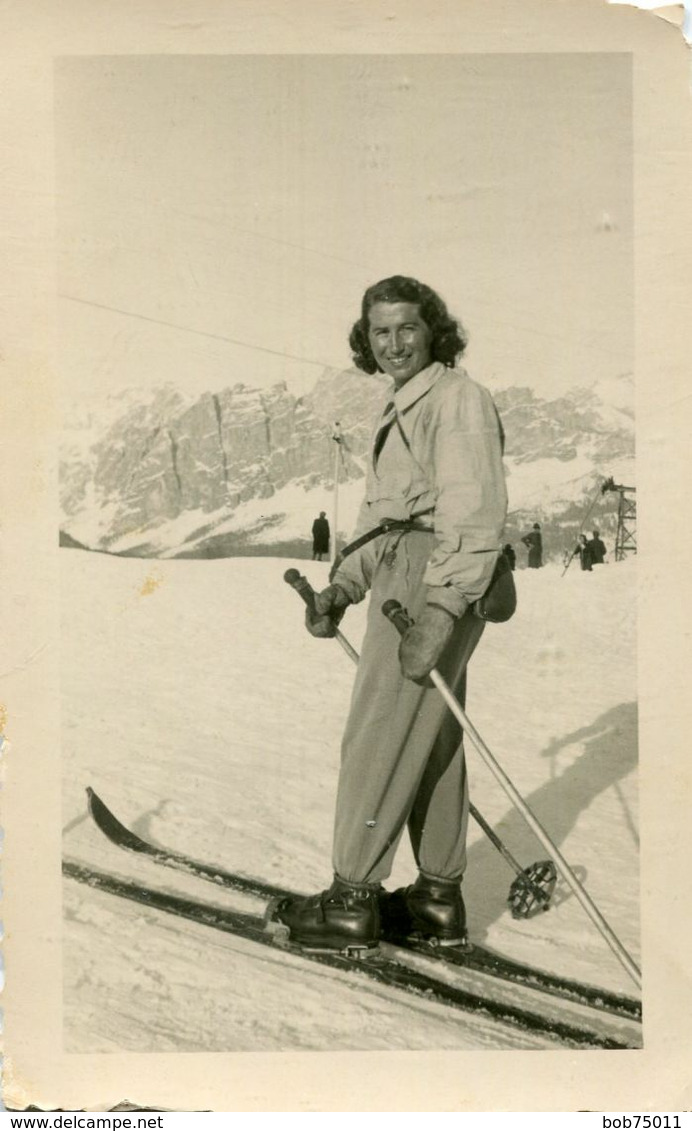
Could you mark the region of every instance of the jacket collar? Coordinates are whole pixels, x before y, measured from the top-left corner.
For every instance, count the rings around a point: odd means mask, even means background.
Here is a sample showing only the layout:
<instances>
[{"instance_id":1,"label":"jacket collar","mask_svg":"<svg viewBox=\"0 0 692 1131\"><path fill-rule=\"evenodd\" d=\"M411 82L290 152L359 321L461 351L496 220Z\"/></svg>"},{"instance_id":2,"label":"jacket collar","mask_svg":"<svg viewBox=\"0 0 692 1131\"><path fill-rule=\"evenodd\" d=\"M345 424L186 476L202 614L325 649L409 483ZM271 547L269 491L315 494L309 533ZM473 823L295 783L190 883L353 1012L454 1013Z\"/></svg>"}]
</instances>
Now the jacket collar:
<instances>
[{"instance_id":1,"label":"jacket collar","mask_svg":"<svg viewBox=\"0 0 692 1131\"><path fill-rule=\"evenodd\" d=\"M403 413L430 390L447 368L440 362L433 362L410 379L397 391L393 395L393 400L398 412Z\"/></svg>"}]
</instances>

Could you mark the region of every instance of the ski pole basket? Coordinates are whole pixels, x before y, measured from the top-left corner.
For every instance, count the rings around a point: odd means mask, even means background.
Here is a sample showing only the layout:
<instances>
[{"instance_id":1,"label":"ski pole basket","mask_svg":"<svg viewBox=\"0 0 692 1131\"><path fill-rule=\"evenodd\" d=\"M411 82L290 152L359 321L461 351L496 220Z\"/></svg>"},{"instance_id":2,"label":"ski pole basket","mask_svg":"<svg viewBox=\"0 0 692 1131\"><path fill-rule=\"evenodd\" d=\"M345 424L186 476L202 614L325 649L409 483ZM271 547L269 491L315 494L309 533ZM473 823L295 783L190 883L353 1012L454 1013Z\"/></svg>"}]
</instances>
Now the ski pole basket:
<instances>
[{"instance_id":1,"label":"ski pole basket","mask_svg":"<svg viewBox=\"0 0 692 1131\"><path fill-rule=\"evenodd\" d=\"M536 911L547 911L557 882L557 871L552 860L537 862L522 870L511 885L507 901L514 919L528 918Z\"/></svg>"}]
</instances>

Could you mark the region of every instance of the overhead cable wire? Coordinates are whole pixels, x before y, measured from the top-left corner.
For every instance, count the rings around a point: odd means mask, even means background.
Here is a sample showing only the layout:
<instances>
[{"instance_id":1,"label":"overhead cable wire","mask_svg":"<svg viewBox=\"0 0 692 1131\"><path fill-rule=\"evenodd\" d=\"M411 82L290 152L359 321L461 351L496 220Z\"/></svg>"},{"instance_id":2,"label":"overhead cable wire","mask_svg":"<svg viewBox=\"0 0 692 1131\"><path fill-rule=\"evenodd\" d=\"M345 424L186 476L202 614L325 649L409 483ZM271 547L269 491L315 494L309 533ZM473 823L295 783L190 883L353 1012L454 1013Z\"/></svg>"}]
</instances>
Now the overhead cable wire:
<instances>
[{"instance_id":1,"label":"overhead cable wire","mask_svg":"<svg viewBox=\"0 0 692 1131\"><path fill-rule=\"evenodd\" d=\"M60 293L58 297L69 301L141 320L145 322L163 326L184 332L220 341L295 361L300 361L323 368L347 369L347 366L294 354L212 332L184 326L173 322L86 299L64 293Z\"/></svg>"}]
</instances>

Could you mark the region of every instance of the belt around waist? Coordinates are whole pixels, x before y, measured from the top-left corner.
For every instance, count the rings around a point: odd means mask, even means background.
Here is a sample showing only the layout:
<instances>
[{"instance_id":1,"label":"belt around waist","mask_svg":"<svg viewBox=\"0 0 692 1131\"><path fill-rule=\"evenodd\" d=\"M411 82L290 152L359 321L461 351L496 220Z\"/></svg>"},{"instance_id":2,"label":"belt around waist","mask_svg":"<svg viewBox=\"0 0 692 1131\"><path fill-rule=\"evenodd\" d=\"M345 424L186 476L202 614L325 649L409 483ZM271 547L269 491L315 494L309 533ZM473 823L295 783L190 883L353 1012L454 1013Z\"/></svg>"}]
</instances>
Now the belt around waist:
<instances>
[{"instance_id":1,"label":"belt around waist","mask_svg":"<svg viewBox=\"0 0 692 1131\"><path fill-rule=\"evenodd\" d=\"M426 524L418 520L433 514L432 507L429 511L425 511L408 519L384 519L375 527L346 546L343 550L338 553L330 570L329 579L333 580L334 575L345 558L375 538L391 532L400 532L415 531L429 533L434 533L434 528L432 524Z\"/></svg>"}]
</instances>

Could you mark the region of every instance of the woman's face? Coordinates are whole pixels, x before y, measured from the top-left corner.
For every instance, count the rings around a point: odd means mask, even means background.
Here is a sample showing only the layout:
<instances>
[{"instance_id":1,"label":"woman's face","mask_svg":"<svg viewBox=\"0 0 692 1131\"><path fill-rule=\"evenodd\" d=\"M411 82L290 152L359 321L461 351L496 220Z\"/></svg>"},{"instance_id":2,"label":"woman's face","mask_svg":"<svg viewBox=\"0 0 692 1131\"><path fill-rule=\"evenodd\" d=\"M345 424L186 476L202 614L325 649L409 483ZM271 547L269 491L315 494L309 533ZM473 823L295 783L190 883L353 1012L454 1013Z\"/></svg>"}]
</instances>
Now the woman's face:
<instances>
[{"instance_id":1,"label":"woman's face","mask_svg":"<svg viewBox=\"0 0 692 1131\"><path fill-rule=\"evenodd\" d=\"M400 302L377 302L368 311L368 338L375 359L382 370L393 378L397 389L430 364L431 354L432 331L422 317L418 303Z\"/></svg>"}]
</instances>

